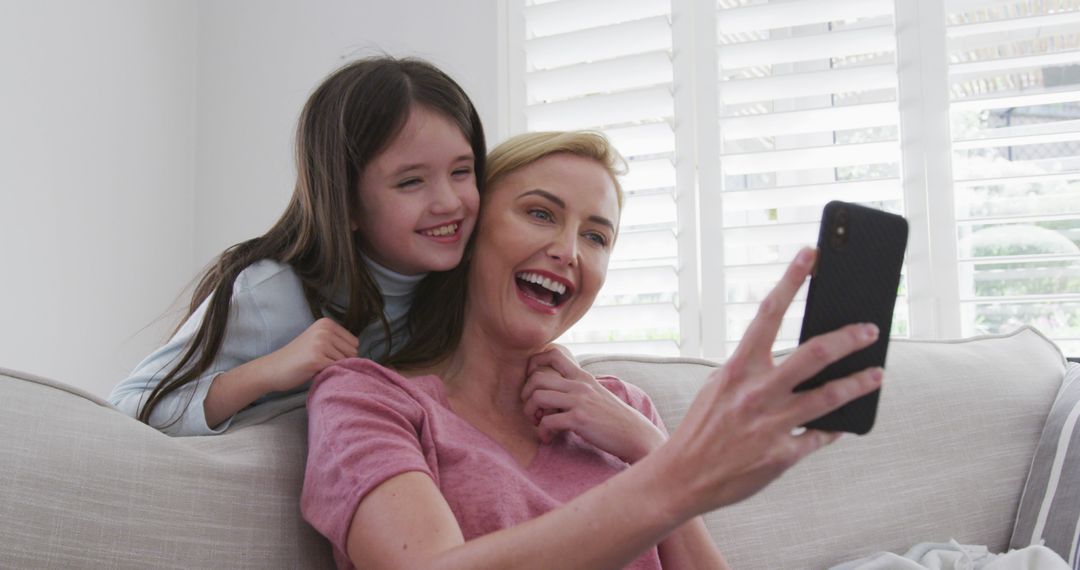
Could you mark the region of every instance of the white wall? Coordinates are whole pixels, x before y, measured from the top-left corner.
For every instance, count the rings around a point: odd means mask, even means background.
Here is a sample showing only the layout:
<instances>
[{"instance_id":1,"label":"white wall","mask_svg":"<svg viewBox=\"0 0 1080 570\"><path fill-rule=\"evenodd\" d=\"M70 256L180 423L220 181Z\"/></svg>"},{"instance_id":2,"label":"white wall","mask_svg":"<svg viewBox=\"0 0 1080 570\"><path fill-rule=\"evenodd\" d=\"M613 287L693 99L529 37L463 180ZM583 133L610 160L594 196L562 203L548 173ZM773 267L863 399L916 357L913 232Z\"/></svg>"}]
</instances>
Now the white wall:
<instances>
[{"instance_id":1,"label":"white wall","mask_svg":"<svg viewBox=\"0 0 1080 570\"><path fill-rule=\"evenodd\" d=\"M497 22L496 0L425 1L263 0L125 0L0 0L0 366L49 376L103 395L162 340L177 315L159 320L199 269L226 246L261 233L279 216L293 186L292 135L301 105L318 80L350 58L379 53L422 56L436 63L461 82L481 112L489 137L496 132Z\"/></svg>"},{"instance_id":2,"label":"white wall","mask_svg":"<svg viewBox=\"0 0 1080 570\"><path fill-rule=\"evenodd\" d=\"M195 87L195 5L182 0L5 1L0 2L0 328L0 366L46 375L103 395L164 333L164 321L139 333L168 307L192 272Z\"/></svg>"},{"instance_id":3,"label":"white wall","mask_svg":"<svg viewBox=\"0 0 1080 570\"><path fill-rule=\"evenodd\" d=\"M382 54L422 56L440 66L463 85L481 114L487 133L492 134L496 112L496 0L456 0L451 2L426 0L368 1L325 0L234 0L227 2L209 0L200 4L198 35L198 122L195 255L202 265L227 246L264 232L277 219L291 194L295 172L292 154L295 123L304 101L322 77L352 58Z\"/></svg>"}]
</instances>

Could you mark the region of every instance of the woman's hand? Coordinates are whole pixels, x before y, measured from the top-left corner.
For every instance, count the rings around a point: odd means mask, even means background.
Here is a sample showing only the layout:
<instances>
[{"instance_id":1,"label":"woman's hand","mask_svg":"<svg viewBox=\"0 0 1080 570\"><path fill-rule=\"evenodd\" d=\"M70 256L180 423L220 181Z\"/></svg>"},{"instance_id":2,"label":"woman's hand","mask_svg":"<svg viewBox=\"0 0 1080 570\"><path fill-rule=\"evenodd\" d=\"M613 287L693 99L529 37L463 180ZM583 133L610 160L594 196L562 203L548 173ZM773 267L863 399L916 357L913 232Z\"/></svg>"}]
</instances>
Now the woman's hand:
<instances>
[{"instance_id":1,"label":"woman's hand","mask_svg":"<svg viewBox=\"0 0 1080 570\"><path fill-rule=\"evenodd\" d=\"M715 373L695 399L683 421L666 446L649 457L665 463L653 465L677 479L672 485L684 485L689 494L673 507L698 514L745 499L765 487L805 456L836 440L840 434L796 428L880 387L882 369L868 369L812 390L796 393L794 388L832 362L872 344L879 334L873 324L850 325L807 341L778 366L773 362L771 350L784 313L814 265L815 250L803 249L775 288L766 298L731 359Z\"/></svg>"},{"instance_id":2,"label":"woman's hand","mask_svg":"<svg viewBox=\"0 0 1080 570\"><path fill-rule=\"evenodd\" d=\"M321 318L313 323L302 333L282 348L265 356L265 377L272 391L285 391L295 388L313 377L331 364L342 359L358 356L359 340L331 318Z\"/></svg>"},{"instance_id":3,"label":"woman's hand","mask_svg":"<svg viewBox=\"0 0 1080 570\"><path fill-rule=\"evenodd\" d=\"M527 369L528 378L522 392L526 415L535 421L541 441L548 443L559 432L572 431L593 445L632 464L664 443L665 437L657 426L602 385L558 347L531 356Z\"/></svg>"}]
</instances>

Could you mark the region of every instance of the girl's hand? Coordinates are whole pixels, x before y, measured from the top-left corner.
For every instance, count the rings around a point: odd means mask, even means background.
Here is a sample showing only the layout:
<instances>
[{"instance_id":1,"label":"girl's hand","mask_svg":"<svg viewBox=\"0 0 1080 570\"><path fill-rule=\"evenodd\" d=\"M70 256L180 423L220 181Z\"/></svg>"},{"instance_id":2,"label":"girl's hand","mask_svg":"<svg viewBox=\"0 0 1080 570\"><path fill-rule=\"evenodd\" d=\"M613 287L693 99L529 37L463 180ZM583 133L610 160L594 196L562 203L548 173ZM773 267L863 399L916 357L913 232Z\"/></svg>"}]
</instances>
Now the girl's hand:
<instances>
[{"instance_id":1,"label":"girl's hand","mask_svg":"<svg viewBox=\"0 0 1080 570\"><path fill-rule=\"evenodd\" d=\"M610 453L629 463L634 463L664 443L665 437L657 426L602 385L559 348L553 348L530 357L527 369L528 378L522 392L526 415L534 419L541 441L548 444L558 432L572 431L593 445Z\"/></svg>"},{"instance_id":2,"label":"girl's hand","mask_svg":"<svg viewBox=\"0 0 1080 570\"><path fill-rule=\"evenodd\" d=\"M341 359L358 356L359 341L354 335L332 319L324 317L316 321L302 333L282 348L266 356L266 375L271 391L286 391L294 388L309 380L329 365Z\"/></svg>"},{"instance_id":3,"label":"girl's hand","mask_svg":"<svg viewBox=\"0 0 1080 570\"><path fill-rule=\"evenodd\" d=\"M757 314L735 352L722 369L714 372L691 406L685 418L666 446L646 459L686 492L671 506L697 514L740 501L759 491L804 457L837 439L840 434L796 428L880 387L882 369L868 369L809 391L794 393L793 388L832 362L873 344L879 333L871 323L850 325L807 341L778 366L773 362L771 348L786 310L814 264L814 250L804 249L760 307Z\"/></svg>"}]
</instances>

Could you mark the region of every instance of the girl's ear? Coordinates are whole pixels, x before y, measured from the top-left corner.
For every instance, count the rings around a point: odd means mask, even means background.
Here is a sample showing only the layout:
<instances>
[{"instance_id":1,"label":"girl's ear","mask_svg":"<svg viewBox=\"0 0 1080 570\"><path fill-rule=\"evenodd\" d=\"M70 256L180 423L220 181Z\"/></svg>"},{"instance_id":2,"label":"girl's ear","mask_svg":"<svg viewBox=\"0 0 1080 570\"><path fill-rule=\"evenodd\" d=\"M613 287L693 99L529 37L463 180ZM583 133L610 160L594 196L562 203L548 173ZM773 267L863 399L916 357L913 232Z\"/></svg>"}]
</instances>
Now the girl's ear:
<instances>
[{"instance_id":1,"label":"girl's ear","mask_svg":"<svg viewBox=\"0 0 1080 570\"><path fill-rule=\"evenodd\" d=\"M348 216L349 220L350 231L354 233L358 230L360 226L357 220L361 216L358 208Z\"/></svg>"}]
</instances>

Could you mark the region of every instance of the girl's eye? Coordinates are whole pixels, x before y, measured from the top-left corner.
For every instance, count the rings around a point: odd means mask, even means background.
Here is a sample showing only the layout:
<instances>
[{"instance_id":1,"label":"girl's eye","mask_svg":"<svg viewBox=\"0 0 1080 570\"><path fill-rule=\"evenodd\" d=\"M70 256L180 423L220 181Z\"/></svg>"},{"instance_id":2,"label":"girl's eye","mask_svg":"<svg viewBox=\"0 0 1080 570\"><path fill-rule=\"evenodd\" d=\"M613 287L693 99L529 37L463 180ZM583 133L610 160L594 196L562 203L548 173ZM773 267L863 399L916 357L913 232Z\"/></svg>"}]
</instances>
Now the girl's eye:
<instances>
[{"instance_id":1,"label":"girl's eye","mask_svg":"<svg viewBox=\"0 0 1080 570\"><path fill-rule=\"evenodd\" d=\"M453 176L460 177L464 177L468 176L472 174L472 167L463 167L461 168L455 169L452 173Z\"/></svg>"},{"instance_id":2,"label":"girl's eye","mask_svg":"<svg viewBox=\"0 0 1080 570\"><path fill-rule=\"evenodd\" d=\"M529 210L528 209L528 214L536 219L549 222L554 220L554 219L551 213L541 208L534 208Z\"/></svg>"},{"instance_id":3,"label":"girl's eye","mask_svg":"<svg viewBox=\"0 0 1080 570\"><path fill-rule=\"evenodd\" d=\"M400 181L397 185L398 188L407 188L414 187L423 181L419 178L410 178Z\"/></svg>"},{"instance_id":4,"label":"girl's eye","mask_svg":"<svg viewBox=\"0 0 1080 570\"><path fill-rule=\"evenodd\" d=\"M607 238L602 234L595 232L588 232L585 238L591 240L601 246L606 246L607 242Z\"/></svg>"}]
</instances>

